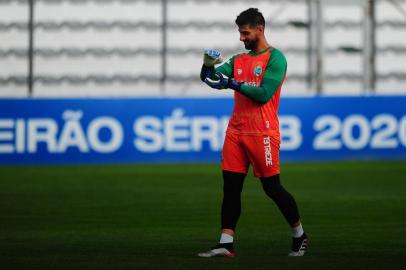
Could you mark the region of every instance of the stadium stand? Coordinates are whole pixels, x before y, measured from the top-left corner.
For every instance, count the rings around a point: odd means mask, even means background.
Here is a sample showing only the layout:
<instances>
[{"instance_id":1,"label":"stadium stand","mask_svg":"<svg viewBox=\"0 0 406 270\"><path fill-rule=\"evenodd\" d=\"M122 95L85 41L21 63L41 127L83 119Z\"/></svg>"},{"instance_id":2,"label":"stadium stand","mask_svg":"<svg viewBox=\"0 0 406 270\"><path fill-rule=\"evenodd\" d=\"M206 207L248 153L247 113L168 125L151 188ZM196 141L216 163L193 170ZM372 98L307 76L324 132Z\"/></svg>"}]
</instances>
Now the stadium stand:
<instances>
[{"instance_id":1,"label":"stadium stand","mask_svg":"<svg viewBox=\"0 0 406 270\"><path fill-rule=\"evenodd\" d=\"M288 60L288 77L283 91L284 95L315 94L308 86L307 45L308 14L306 0L274 1L258 0L254 1L228 0L218 1L168 0L167 18L166 79L162 85L162 38L163 6L161 0L36 0L34 18L35 31L34 48L34 97L107 96L230 96L230 91L213 92L200 82L198 76L201 64L202 53L205 48L213 48L221 50L225 58L243 50L234 21L237 14L248 7L255 6L262 11L268 23L266 31L272 45L284 51ZM362 57L363 35L362 26L363 10L360 1L338 1L327 1L323 6L324 30L324 84L323 93L335 95L354 95L363 94L362 83ZM406 17L404 1L389 1L379 0L377 4L377 57L377 94L406 94ZM27 97L27 42L28 0L0 0L0 96Z\"/></svg>"}]
</instances>

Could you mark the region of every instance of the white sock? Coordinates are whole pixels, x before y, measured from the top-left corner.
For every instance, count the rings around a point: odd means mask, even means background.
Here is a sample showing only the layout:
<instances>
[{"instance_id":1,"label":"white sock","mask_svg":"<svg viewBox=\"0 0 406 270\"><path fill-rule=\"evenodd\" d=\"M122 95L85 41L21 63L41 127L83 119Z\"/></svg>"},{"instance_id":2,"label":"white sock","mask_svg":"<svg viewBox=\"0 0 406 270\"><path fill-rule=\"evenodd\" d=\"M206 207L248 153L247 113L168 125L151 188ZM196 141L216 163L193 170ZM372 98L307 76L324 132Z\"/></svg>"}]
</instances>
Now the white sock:
<instances>
[{"instance_id":1,"label":"white sock","mask_svg":"<svg viewBox=\"0 0 406 270\"><path fill-rule=\"evenodd\" d=\"M292 234L294 238L298 238L302 236L304 232L302 225L303 224L299 224L298 226L292 228Z\"/></svg>"},{"instance_id":2,"label":"white sock","mask_svg":"<svg viewBox=\"0 0 406 270\"><path fill-rule=\"evenodd\" d=\"M222 233L221 236L219 244L220 242L220 244L227 243L233 243L233 236L232 236L228 234Z\"/></svg>"}]
</instances>

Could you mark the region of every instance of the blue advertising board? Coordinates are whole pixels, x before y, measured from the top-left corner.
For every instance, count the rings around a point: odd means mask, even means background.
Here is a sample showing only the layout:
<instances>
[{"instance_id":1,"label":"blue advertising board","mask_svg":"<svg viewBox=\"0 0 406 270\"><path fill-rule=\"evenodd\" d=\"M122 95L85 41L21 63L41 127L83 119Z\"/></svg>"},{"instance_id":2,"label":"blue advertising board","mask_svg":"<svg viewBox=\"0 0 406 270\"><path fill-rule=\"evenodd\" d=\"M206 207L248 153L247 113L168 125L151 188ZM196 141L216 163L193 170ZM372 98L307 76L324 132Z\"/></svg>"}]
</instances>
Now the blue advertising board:
<instances>
[{"instance_id":1,"label":"blue advertising board","mask_svg":"<svg viewBox=\"0 0 406 270\"><path fill-rule=\"evenodd\" d=\"M221 150L228 121L233 108L233 98L136 98L134 99L0 99L0 164L88 164L111 163L155 163L220 162ZM406 159L406 97L374 96L376 97L304 97L282 98L280 103L281 153L281 161L305 161L367 159Z\"/></svg>"}]
</instances>

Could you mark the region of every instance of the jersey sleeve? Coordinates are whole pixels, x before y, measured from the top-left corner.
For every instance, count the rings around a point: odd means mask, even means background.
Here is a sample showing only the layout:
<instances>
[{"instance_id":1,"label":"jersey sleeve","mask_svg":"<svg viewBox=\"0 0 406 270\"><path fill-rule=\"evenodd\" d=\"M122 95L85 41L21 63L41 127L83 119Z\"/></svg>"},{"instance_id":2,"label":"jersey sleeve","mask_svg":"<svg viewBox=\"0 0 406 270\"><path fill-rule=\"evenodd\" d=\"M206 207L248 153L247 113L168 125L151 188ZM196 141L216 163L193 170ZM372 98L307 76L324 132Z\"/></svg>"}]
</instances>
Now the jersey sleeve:
<instances>
[{"instance_id":1,"label":"jersey sleeve","mask_svg":"<svg viewBox=\"0 0 406 270\"><path fill-rule=\"evenodd\" d=\"M263 79L272 80L279 83L280 84L283 80L285 76L287 69L287 62L285 56L279 50L275 49L271 52L271 56L266 68Z\"/></svg>"},{"instance_id":2,"label":"jersey sleeve","mask_svg":"<svg viewBox=\"0 0 406 270\"><path fill-rule=\"evenodd\" d=\"M280 86L285 76L287 68L287 62L285 56L278 50L274 49L271 54L271 56L266 68L263 78L262 77L261 87L255 87L244 84L243 83L238 91L251 99L257 103L264 104L270 100Z\"/></svg>"},{"instance_id":3,"label":"jersey sleeve","mask_svg":"<svg viewBox=\"0 0 406 270\"><path fill-rule=\"evenodd\" d=\"M235 55L232 57L226 62L219 66L215 69L216 71L221 73L225 75L230 78L233 77L234 77L233 71L234 69L234 62L235 58L239 55Z\"/></svg>"}]
</instances>

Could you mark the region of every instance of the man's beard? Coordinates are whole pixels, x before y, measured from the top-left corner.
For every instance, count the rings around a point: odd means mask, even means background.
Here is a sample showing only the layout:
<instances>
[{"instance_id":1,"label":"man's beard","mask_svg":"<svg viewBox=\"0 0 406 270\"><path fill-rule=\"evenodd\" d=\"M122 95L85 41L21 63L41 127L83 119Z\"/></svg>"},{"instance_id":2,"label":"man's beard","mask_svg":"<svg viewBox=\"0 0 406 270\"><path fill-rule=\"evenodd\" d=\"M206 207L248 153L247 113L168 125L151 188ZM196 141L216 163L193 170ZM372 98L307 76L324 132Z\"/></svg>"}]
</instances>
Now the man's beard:
<instances>
[{"instance_id":1,"label":"man's beard","mask_svg":"<svg viewBox=\"0 0 406 270\"><path fill-rule=\"evenodd\" d=\"M252 41L248 41L244 42L245 48L248 50L252 50L256 48L257 40L250 40Z\"/></svg>"}]
</instances>

